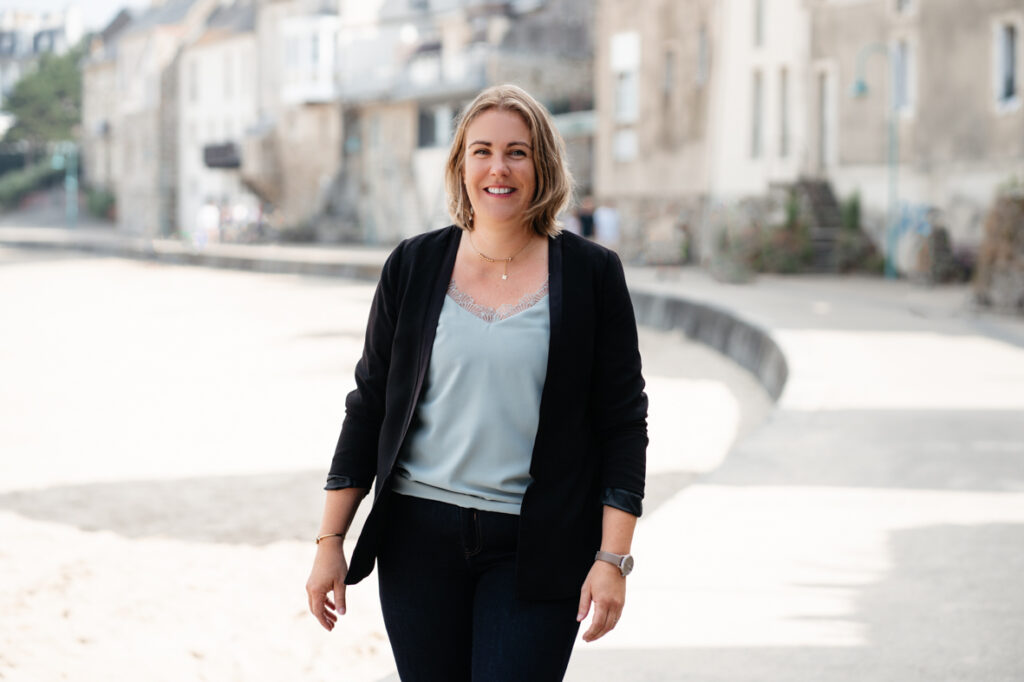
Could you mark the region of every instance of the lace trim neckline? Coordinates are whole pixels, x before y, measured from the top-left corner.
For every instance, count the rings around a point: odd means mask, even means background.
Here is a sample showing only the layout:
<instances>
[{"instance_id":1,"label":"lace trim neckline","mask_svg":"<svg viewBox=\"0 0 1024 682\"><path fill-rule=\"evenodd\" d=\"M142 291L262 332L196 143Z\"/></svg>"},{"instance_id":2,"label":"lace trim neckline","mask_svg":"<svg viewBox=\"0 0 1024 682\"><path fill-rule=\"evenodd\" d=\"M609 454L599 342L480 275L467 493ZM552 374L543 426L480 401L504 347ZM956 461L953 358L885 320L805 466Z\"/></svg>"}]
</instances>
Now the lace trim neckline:
<instances>
[{"instance_id":1,"label":"lace trim neckline","mask_svg":"<svg viewBox=\"0 0 1024 682\"><path fill-rule=\"evenodd\" d=\"M457 305L479 318L487 322L493 322L507 319L532 307L541 301L549 293L549 278L546 278L541 287L535 292L526 294L518 302L502 305L494 308L476 303L472 297L458 288L454 280L451 280L446 293Z\"/></svg>"}]
</instances>

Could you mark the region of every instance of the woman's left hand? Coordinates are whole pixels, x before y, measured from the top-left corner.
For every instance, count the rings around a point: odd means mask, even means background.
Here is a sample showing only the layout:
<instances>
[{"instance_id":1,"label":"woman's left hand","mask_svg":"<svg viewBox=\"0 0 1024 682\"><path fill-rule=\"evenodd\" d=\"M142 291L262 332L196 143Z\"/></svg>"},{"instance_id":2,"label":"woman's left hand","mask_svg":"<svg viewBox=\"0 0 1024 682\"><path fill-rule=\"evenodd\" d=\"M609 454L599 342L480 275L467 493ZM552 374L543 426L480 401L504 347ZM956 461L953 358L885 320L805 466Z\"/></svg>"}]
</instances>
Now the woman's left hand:
<instances>
[{"instance_id":1,"label":"woman's left hand","mask_svg":"<svg viewBox=\"0 0 1024 682\"><path fill-rule=\"evenodd\" d=\"M625 600L626 580L617 567L605 561L595 561L582 587L577 620L581 623L588 613L592 602L594 606L594 614L590 627L583 635L583 641L590 642L596 640L614 628L621 616Z\"/></svg>"}]
</instances>

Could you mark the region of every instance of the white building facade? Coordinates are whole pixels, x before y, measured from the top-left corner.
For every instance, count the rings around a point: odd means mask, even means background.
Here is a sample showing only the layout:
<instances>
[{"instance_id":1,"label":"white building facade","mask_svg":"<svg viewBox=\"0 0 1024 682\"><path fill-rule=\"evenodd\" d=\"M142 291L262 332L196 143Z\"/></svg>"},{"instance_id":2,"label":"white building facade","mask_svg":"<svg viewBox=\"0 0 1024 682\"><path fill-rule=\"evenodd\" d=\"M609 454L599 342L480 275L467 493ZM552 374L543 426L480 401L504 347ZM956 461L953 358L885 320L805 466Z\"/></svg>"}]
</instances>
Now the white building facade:
<instances>
[{"instance_id":1,"label":"white building facade","mask_svg":"<svg viewBox=\"0 0 1024 682\"><path fill-rule=\"evenodd\" d=\"M715 54L716 76L713 83L709 114L709 194L712 201L731 201L752 195L765 194L772 183L792 183L808 170L809 156L806 113L807 84L812 66L809 61L809 16L802 0L720 0L714 4L719 28Z\"/></svg>"},{"instance_id":2,"label":"white building facade","mask_svg":"<svg viewBox=\"0 0 1024 682\"><path fill-rule=\"evenodd\" d=\"M184 47L177 63L179 83L177 228L182 235L194 238L230 238L229 231L239 229L258 217L260 209L259 199L243 185L240 173L240 150L243 137L258 121L258 74L257 43L254 28L255 11L251 5L241 4L218 9L211 16L203 33L192 43ZM198 235L204 215L213 208L220 214L219 227L215 235Z\"/></svg>"}]
</instances>

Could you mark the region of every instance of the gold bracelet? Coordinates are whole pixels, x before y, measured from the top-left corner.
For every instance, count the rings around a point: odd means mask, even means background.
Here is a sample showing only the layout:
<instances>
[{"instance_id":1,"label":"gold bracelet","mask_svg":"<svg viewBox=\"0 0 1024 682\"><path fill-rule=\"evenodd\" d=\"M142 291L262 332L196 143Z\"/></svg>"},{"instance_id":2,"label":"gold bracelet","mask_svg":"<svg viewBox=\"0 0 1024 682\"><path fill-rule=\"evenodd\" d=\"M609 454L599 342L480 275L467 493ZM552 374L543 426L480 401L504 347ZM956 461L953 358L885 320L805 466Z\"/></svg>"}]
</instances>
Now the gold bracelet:
<instances>
[{"instance_id":1,"label":"gold bracelet","mask_svg":"<svg viewBox=\"0 0 1024 682\"><path fill-rule=\"evenodd\" d=\"M315 538L315 544L320 544L321 540L330 537L339 537L344 539L345 535L344 533L329 533L327 534L320 535Z\"/></svg>"}]
</instances>

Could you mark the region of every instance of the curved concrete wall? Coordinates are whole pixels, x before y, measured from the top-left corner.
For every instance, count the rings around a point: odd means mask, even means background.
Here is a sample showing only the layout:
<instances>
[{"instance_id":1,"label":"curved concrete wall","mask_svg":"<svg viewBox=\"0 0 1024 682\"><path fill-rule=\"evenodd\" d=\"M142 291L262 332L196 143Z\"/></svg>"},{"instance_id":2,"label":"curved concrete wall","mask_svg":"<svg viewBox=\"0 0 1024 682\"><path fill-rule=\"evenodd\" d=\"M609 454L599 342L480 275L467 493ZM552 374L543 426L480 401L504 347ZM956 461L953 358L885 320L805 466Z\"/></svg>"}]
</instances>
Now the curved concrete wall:
<instances>
[{"instance_id":1,"label":"curved concrete wall","mask_svg":"<svg viewBox=\"0 0 1024 682\"><path fill-rule=\"evenodd\" d=\"M689 338L712 347L752 373L775 401L779 399L788 377L788 366L783 352L767 332L721 308L678 297L671 297L664 294L633 290L631 294L638 323L659 329L681 331Z\"/></svg>"}]
</instances>

